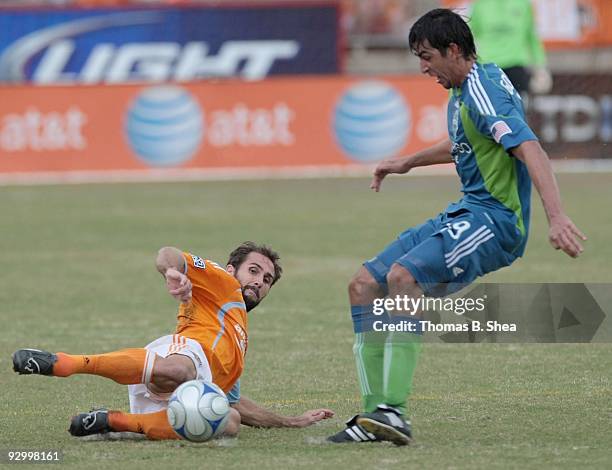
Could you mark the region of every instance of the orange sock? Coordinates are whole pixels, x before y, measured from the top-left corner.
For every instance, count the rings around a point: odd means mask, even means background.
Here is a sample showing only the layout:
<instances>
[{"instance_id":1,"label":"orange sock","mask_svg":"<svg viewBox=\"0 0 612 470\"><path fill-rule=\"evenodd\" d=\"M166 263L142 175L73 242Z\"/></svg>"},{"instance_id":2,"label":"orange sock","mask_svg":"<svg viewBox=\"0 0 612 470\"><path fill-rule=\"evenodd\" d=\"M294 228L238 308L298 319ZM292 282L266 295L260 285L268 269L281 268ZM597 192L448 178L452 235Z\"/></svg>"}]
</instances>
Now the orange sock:
<instances>
[{"instance_id":1,"label":"orange sock","mask_svg":"<svg viewBox=\"0 0 612 470\"><path fill-rule=\"evenodd\" d=\"M150 439L157 440L180 439L168 422L166 409L158 412L142 414L136 414L126 413L119 411L110 411L108 417L110 426L114 431L121 432L134 432L144 434Z\"/></svg>"},{"instance_id":2,"label":"orange sock","mask_svg":"<svg viewBox=\"0 0 612 470\"><path fill-rule=\"evenodd\" d=\"M60 352L56 353L58 359L53 368L53 376L65 377L75 374L92 374L109 378L121 384L131 384L148 383L151 379L155 354L149 354L147 350L142 348L134 348L96 355L71 355Z\"/></svg>"}]
</instances>

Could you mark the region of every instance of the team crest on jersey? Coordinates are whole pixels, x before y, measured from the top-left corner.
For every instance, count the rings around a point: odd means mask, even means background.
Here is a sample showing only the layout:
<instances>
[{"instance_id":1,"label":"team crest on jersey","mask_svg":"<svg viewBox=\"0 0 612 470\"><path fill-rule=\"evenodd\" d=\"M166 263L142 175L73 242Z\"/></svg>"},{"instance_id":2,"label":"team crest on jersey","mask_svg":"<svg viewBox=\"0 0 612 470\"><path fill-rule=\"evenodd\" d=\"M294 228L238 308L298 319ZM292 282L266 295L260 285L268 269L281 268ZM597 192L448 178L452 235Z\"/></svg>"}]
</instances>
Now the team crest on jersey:
<instances>
[{"instance_id":1,"label":"team crest on jersey","mask_svg":"<svg viewBox=\"0 0 612 470\"><path fill-rule=\"evenodd\" d=\"M205 269L206 267L206 265L204 261L201 257L191 254L194 266L201 269Z\"/></svg>"}]
</instances>

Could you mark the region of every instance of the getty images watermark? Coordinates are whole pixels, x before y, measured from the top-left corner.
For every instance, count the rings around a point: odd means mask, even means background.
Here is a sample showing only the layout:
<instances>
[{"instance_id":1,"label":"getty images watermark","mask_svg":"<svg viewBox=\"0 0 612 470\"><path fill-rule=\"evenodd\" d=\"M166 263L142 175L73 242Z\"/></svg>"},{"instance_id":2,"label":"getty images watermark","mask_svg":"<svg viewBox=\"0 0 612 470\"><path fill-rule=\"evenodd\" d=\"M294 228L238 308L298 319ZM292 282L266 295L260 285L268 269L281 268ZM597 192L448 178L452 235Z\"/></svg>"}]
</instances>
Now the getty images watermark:
<instances>
[{"instance_id":1,"label":"getty images watermark","mask_svg":"<svg viewBox=\"0 0 612 470\"><path fill-rule=\"evenodd\" d=\"M405 295L375 299L371 309L362 311L359 317L361 331L370 331L388 333L414 333L423 334L423 339L432 342L476 343L481 342L552 343L612 342L612 320L603 307L609 310L612 303L612 284L548 283L540 284L476 284L463 289L447 289L458 293L445 297L412 297Z\"/></svg>"},{"instance_id":2,"label":"getty images watermark","mask_svg":"<svg viewBox=\"0 0 612 470\"><path fill-rule=\"evenodd\" d=\"M392 321L387 319L373 320L372 329L378 332L442 333L455 332L516 332L518 328L515 322L501 322L490 319L483 323L479 320L475 319L457 322L437 322L430 319L421 319L427 312L444 313L451 313L460 317L469 318L470 314L485 312L487 295L485 294L480 297L457 297L437 298L427 297L423 295L417 298L397 295L394 297L378 298L374 300L372 313L377 316L382 316L386 313L396 318ZM420 317L419 319L401 320L406 316Z\"/></svg>"},{"instance_id":3,"label":"getty images watermark","mask_svg":"<svg viewBox=\"0 0 612 470\"><path fill-rule=\"evenodd\" d=\"M422 295L416 298L407 295L383 298L378 298L374 300L372 313L376 316L381 316L385 314L404 316L420 316L427 312L439 312L452 313L458 316L463 316L467 314L485 312L487 295L485 294L480 297L461 297L433 298ZM517 323L502 323L495 320L487 320L484 325L478 320L465 321L454 323L441 323L426 319L418 319L417 321L403 320L389 321L381 319L373 321L372 326L373 330L379 332L454 332L482 331L493 332L517 332Z\"/></svg>"}]
</instances>

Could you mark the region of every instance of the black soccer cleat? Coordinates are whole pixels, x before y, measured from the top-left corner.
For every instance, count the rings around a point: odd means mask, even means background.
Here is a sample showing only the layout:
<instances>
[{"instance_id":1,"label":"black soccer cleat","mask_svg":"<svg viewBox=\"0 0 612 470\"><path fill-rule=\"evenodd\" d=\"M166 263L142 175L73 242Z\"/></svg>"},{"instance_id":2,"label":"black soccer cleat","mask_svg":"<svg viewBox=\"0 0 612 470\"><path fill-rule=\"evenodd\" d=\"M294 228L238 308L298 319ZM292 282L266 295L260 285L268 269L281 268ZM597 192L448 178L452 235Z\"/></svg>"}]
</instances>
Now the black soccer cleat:
<instances>
[{"instance_id":1,"label":"black soccer cleat","mask_svg":"<svg viewBox=\"0 0 612 470\"><path fill-rule=\"evenodd\" d=\"M357 424L370 433L374 434L378 439L383 440L390 441L399 446L408 445L412 440L411 425L409 421L405 420L400 411L395 408L383 404L378 406L375 412L360 415L357 419Z\"/></svg>"},{"instance_id":2,"label":"black soccer cleat","mask_svg":"<svg viewBox=\"0 0 612 470\"><path fill-rule=\"evenodd\" d=\"M326 441L333 443L349 443L370 442L381 441L375 435L367 431L361 426L357 422L359 415L355 415L346 422L346 428L331 436L327 437Z\"/></svg>"},{"instance_id":3,"label":"black soccer cleat","mask_svg":"<svg viewBox=\"0 0 612 470\"><path fill-rule=\"evenodd\" d=\"M69 429L69 433L74 436L81 437L96 434L111 432L112 430L108 422L108 409L96 409L98 410L93 410L88 413L81 413L71 418L71 421Z\"/></svg>"},{"instance_id":4,"label":"black soccer cleat","mask_svg":"<svg viewBox=\"0 0 612 470\"><path fill-rule=\"evenodd\" d=\"M45 351L34 349L19 349L13 353L12 358L14 371L20 374L52 375L54 363L58 360L55 354Z\"/></svg>"}]
</instances>

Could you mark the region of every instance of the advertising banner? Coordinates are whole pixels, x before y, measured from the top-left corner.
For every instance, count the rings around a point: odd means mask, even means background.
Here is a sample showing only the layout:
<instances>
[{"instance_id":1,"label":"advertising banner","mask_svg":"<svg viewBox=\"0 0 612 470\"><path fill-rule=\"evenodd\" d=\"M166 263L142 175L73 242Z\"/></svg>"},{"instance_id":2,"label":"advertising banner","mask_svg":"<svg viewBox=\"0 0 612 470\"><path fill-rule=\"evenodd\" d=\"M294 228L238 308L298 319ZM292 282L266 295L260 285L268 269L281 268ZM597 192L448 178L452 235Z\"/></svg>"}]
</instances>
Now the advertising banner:
<instances>
[{"instance_id":1,"label":"advertising banner","mask_svg":"<svg viewBox=\"0 0 612 470\"><path fill-rule=\"evenodd\" d=\"M18 86L0 88L0 173L16 173L167 169L263 169L361 166L426 147L446 137L446 92L428 77L397 77L372 80L337 76L277 79L254 82L229 81L181 85L52 86L46 87Z\"/></svg>"},{"instance_id":2,"label":"advertising banner","mask_svg":"<svg viewBox=\"0 0 612 470\"><path fill-rule=\"evenodd\" d=\"M214 6L169 6L157 8L138 7L15 9L0 9L0 81L18 83L52 84L190 81L206 77L226 77L237 76L247 79L260 79L269 75L290 74L332 74L340 71L340 55L339 8L336 2L327 1L307 4L285 3L245 4L221 3Z\"/></svg>"},{"instance_id":3,"label":"advertising banner","mask_svg":"<svg viewBox=\"0 0 612 470\"><path fill-rule=\"evenodd\" d=\"M612 81L608 74L554 74L552 91L546 95L537 95L533 97L530 112L530 123L538 135L544 147L556 158L612 158L612 150L609 145L612 140Z\"/></svg>"}]
</instances>

